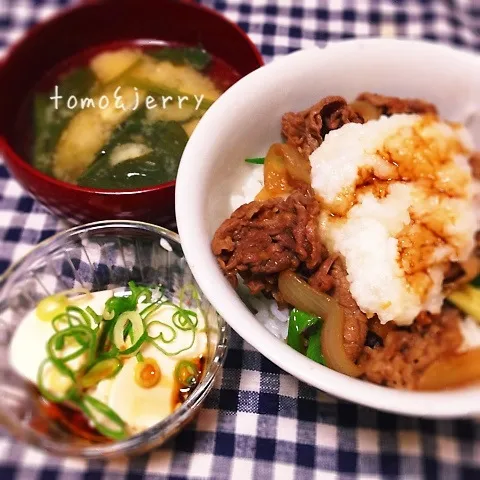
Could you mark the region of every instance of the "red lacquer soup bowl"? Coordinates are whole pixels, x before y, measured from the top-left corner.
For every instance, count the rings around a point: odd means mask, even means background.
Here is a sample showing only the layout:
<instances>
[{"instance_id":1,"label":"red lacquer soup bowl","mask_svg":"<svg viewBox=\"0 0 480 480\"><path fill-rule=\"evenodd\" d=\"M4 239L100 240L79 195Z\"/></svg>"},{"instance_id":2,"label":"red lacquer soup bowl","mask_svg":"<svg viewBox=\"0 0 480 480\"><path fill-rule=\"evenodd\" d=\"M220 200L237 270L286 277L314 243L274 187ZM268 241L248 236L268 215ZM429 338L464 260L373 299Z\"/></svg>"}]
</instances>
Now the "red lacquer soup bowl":
<instances>
[{"instance_id":1,"label":"red lacquer soup bowl","mask_svg":"<svg viewBox=\"0 0 480 480\"><path fill-rule=\"evenodd\" d=\"M74 223L114 218L143 220L163 224L171 222L174 218L175 181L152 186L128 190L112 190L84 187L61 181L46 175L30 165L27 153L31 145L30 121L32 114L26 115L25 101L38 86L39 80L73 58L77 58L87 51L93 51L103 45L124 44L134 42L145 44L160 42L167 44L201 46L210 53L221 67L217 68L212 65L216 75L222 75L222 65L227 65L230 72L235 72L235 78L230 78L230 83L254 70L263 64L261 55L245 33L236 25L214 11L193 3L164 0L107 0L100 2L85 2L80 6L68 9L49 20L34 27L9 51L0 68L0 149L13 176L38 200L54 213Z\"/></svg>"}]
</instances>

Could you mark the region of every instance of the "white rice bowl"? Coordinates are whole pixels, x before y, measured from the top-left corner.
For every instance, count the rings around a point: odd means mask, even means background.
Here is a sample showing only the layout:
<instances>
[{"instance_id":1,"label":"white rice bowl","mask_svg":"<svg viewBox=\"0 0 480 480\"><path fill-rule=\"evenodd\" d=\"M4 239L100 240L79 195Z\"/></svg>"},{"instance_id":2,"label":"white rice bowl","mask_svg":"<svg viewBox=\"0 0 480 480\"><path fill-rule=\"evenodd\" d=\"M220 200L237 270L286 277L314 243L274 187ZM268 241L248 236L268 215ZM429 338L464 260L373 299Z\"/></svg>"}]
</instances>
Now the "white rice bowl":
<instances>
[{"instance_id":1,"label":"white rice bowl","mask_svg":"<svg viewBox=\"0 0 480 480\"><path fill-rule=\"evenodd\" d=\"M441 117L452 121L465 123L476 141L480 141L480 59L475 55L420 41L369 39L336 43L322 49L312 49L292 54L252 73L224 93L202 119L185 149L178 174L176 188L176 217L186 258L201 289L224 318L244 339L282 369L327 393L385 411L436 418L480 415L480 386L472 386L443 392L421 392L392 389L349 377L315 363L286 345L280 338L286 334L286 316L280 316L271 306L271 302L253 300L258 310L256 318L223 276L211 251L210 245L214 232L236 207L252 199L261 185L261 166L253 166L242 161L247 157L264 156L270 144L280 141L280 117L287 111L299 111L309 107L324 96L336 94L351 100L364 91L396 96L423 98L439 107ZM462 327L462 331L478 331L477 325L469 321ZM467 333L470 344L478 344L473 333Z\"/></svg>"}]
</instances>

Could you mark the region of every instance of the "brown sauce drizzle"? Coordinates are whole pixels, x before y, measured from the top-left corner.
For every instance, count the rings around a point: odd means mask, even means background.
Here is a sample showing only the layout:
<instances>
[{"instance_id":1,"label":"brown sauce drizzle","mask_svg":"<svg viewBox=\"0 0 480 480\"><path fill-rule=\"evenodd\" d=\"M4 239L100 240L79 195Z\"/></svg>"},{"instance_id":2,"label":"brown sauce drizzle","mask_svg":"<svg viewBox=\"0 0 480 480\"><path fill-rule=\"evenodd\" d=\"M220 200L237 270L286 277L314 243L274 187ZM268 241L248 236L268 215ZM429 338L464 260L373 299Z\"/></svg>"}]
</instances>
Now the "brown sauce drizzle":
<instances>
[{"instance_id":1,"label":"brown sauce drizzle","mask_svg":"<svg viewBox=\"0 0 480 480\"><path fill-rule=\"evenodd\" d=\"M98 432L95 428L91 427L87 418L79 410L72 408L65 404L59 404L53 403L41 397L40 393L35 388L38 399L38 403L36 409L29 422L31 428L36 431L43 434L49 434L72 443L89 443L93 444L104 443L110 443L112 440Z\"/></svg>"},{"instance_id":2,"label":"brown sauce drizzle","mask_svg":"<svg viewBox=\"0 0 480 480\"><path fill-rule=\"evenodd\" d=\"M54 435L72 443L88 443L92 444L107 443L111 443L112 440L98 432L95 428L91 427L88 419L79 410L69 407L66 403L60 404L53 403L43 398L35 387L35 394L38 399L35 410L28 423L32 429L42 434ZM206 359L204 355L188 360L196 365L198 372L196 380L190 387L184 387L180 385L175 381L173 393L171 397L172 407L172 412L186 401L201 381L205 373Z\"/></svg>"},{"instance_id":3,"label":"brown sauce drizzle","mask_svg":"<svg viewBox=\"0 0 480 480\"><path fill-rule=\"evenodd\" d=\"M392 168L387 170L388 178L382 178L376 175L372 166L366 166L359 168L355 187L346 189L339 197L346 199L330 208L330 221L344 221L352 207L359 203L359 199L364 195L370 193L380 200L388 195L392 182L403 182L414 183L422 189L426 198L434 196L440 199L468 199L468 184L470 180L469 174L461 170L456 164L454 159L455 155L465 155L469 152L456 137L440 137L427 130L440 120L433 114L425 114L414 125L402 127L386 138L381 149L376 150L375 154L390 164ZM445 231L445 219L439 215L429 215L425 218L420 218L410 209L411 222L397 235L398 245L398 263L404 272L407 284L424 301L434 282L427 271L431 264L432 255L437 248L443 245L452 246L458 256L459 250L451 242L449 236ZM458 129L462 125L446 122L452 129Z\"/></svg>"}]
</instances>

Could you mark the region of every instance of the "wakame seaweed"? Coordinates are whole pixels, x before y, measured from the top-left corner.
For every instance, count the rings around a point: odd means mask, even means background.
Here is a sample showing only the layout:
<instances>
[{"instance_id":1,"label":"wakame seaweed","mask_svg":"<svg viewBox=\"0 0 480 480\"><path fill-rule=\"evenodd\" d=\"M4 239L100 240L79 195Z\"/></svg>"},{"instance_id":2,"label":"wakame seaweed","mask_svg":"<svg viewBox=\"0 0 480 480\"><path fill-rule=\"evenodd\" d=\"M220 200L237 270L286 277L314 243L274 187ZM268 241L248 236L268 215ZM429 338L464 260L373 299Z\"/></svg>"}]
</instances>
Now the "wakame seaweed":
<instances>
[{"instance_id":1,"label":"wakame seaweed","mask_svg":"<svg viewBox=\"0 0 480 480\"><path fill-rule=\"evenodd\" d=\"M201 48L195 47L183 47L169 48L167 47L156 50L147 51L146 53L158 60L166 60L178 65L182 65L187 64L200 71L205 70L211 62L211 56L208 52Z\"/></svg>"},{"instance_id":2,"label":"wakame seaweed","mask_svg":"<svg viewBox=\"0 0 480 480\"><path fill-rule=\"evenodd\" d=\"M170 64L190 66L200 72L205 70L211 64L212 56L202 48L188 47L167 47L153 49L147 48L140 53L137 49L124 52L120 50L109 57L108 52L94 64L77 67L57 80L58 90L38 91L33 99L34 142L32 148L32 165L51 176L83 186L110 189L138 188L167 182L175 179L180 159L196 119L201 117L213 102L202 94L196 95L181 90L182 82L175 78L163 81L147 69L145 74L134 75L131 68L124 68L124 63L131 61L132 51L138 58L136 66ZM120 89L115 90L115 82L109 82L101 72L114 72L116 68L123 73L114 75ZM135 100L131 106L124 103L123 88L130 92L135 91ZM163 108L163 115L150 115L151 108ZM144 97L155 99L155 106L145 104ZM121 108L127 113L117 116L116 108ZM182 100L177 107L172 101L176 97ZM201 75L191 75L194 83L203 84L195 79ZM98 115L92 109L99 109Z\"/></svg>"},{"instance_id":3,"label":"wakame seaweed","mask_svg":"<svg viewBox=\"0 0 480 480\"><path fill-rule=\"evenodd\" d=\"M138 188L163 183L175 179L182 154L188 140L188 136L180 124L172 121L166 122L159 121L152 123L145 118L145 110L139 110L132 115L114 131L109 141L103 148L92 164L78 180L78 184L83 186L101 188ZM114 166L110 164L112 151L117 147L128 143L140 143L150 148L150 152L139 157L123 161Z\"/></svg>"}]
</instances>

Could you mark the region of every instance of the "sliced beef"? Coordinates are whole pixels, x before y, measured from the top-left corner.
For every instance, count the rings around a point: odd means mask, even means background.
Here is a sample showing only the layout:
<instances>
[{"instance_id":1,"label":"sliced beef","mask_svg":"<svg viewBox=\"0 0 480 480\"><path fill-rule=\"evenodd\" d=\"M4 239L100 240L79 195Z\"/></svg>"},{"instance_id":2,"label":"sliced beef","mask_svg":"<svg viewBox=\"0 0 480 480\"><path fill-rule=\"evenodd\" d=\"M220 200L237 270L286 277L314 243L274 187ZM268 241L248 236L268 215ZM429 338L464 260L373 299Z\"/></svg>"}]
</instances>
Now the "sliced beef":
<instances>
[{"instance_id":1,"label":"sliced beef","mask_svg":"<svg viewBox=\"0 0 480 480\"><path fill-rule=\"evenodd\" d=\"M388 332L383 340L383 346L377 346L373 348L366 346L360 359L360 363L364 369L366 379L377 384L398 388L414 389L421 375L425 369L442 355L456 351L462 343L462 335L459 328L459 323L461 316L458 310L446 306L440 315L431 315L427 314L408 328L397 328Z\"/></svg>"},{"instance_id":2,"label":"sliced beef","mask_svg":"<svg viewBox=\"0 0 480 480\"><path fill-rule=\"evenodd\" d=\"M476 152L470 157L469 161L472 168L472 173L475 179L480 180L480 152Z\"/></svg>"},{"instance_id":3,"label":"sliced beef","mask_svg":"<svg viewBox=\"0 0 480 480\"><path fill-rule=\"evenodd\" d=\"M364 313L360 310L356 302L350 292L350 284L347 277L347 272L341 260L337 259L334 263L330 271L334 286L331 292L332 297L339 303L344 312L344 349L351 360L356 361L363 349L365 343L367 332L367 318Z\"/></svg>"},{"instance_id":4,"label":"sliced beef","mask_svg":"<svg viewBox=\"0 0 480 480\"><path fill-rule=\"evenodd\" d=\"M329 257L319 238L317 225L319 210L319 205L309 190L295 192L285 199L277 198L261 201L255 201L240 207L217 229L212 242L212 249L223 272L232 285L236 287L238 283L237 274L241 276L252 294L264 293L268 296L273 296L281 306L285 304L278 290L278 274L285 270L297 271L307 277L310 285L317 290L330 293L344 310L344 346L349 358L356 361L363 348L367 332L367 318L361 311L352 296L346 270L337 254Z\"/></svg>"},{"instance_id":5,"label":"sliced beef","mask_svg":"<svg viewBox=\"0 0 480 480\"><path fill-rule=\"evenodd\" d=\"M364 92L357 97L357 101L365 101L376 107L381 109L381 113L388 116L395 114L405 113L410 114L414 113L417 114L437 114L437 108L432 104L420 99L415 99L392 97L368 92Z\"/></svg>"},{"instance_id":6,"label":"sliced beef","mask_svg":"<svg viewBox=\"0 0 480 480\"><path fill-rule=\"evenodd\" d=\"M334 255L330 255L327 259L323 261L319 268L313 273L309 272L307 273L308 281L309 285L321 292L327 292L331 290L334 286L334 279L330 273L332 266L338 257L335 253Z\"/></svg>"},{"instance_id":7,"label":"sliced beef","mask_svg":"<svg viewBox=\"0 0 480 480\"><path fill-rule=\"evenodd\" d=\"M329 131L337 129L345 124L353 122L359 123L363 123L362 117L351 108L343 97L337 96L327 96L311 107L298 113L290 112L284 114L282 118L282 134L288 143L296 147L302 154L309 156L322 142L324 137Z\"/></svg>"},{"instance_id":8,"label":"sliced beef","mask_svg":"<svg viewBox=\"0 0 480 480\"><path fill-rule=\"evenodd\" d=\"M283 115L281 124L282 128L282 134L288 143L294 146L302 153L307 156L319 147L325 137L330 131L335 130L349 123L364 123L381 115L391 115L399 113L436 114L438 109L432 104L419 99L399 98L364 92L357 97L356 101L349 104L342 96L327 96L308 109L298 112L288 112Z\"/></svg>"},{"instance_id":9,"label":"sliced beef","mask_svg":"<svg viewBox=\"0 0 480 480\"><path fill-rule=\"evenodd\" d=\"M373 333L382 339L382 344L385 339L388 333L396 328L396 324L393 322L388 322L384 324L381 323L377 315L374 315L372 318L368 319L368 331Z\"/></svg>"},{"instance_id":10,"label":"sliced beef","mask_svg":"<svg viewBox=\"0 0 480 480\"><path fill-rule=\"evenodd\" d=\"M237 273L241 276L253 295L262 292L274 296L281 304L282 300L277 292L277 279L280 272L288 269L295 270L303 263L308 270L316 270L326 252L317 234L317 217L319 213L319 205L310 190L296 191L286 198L275 198L264 201L255 201L240 207L217 229L212 242L212 249L222 270L232 285L237 286Z\"/></svg>"}]
</instances>

